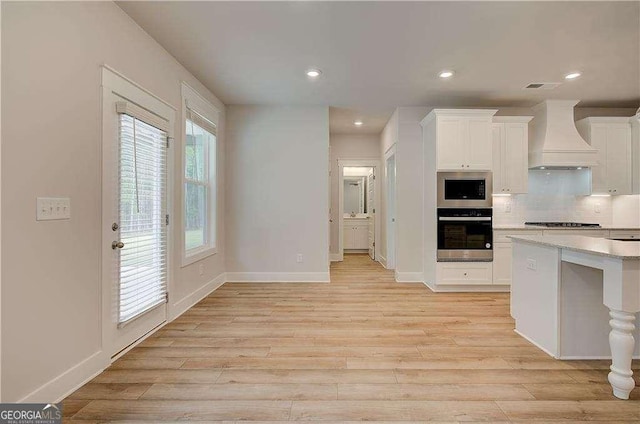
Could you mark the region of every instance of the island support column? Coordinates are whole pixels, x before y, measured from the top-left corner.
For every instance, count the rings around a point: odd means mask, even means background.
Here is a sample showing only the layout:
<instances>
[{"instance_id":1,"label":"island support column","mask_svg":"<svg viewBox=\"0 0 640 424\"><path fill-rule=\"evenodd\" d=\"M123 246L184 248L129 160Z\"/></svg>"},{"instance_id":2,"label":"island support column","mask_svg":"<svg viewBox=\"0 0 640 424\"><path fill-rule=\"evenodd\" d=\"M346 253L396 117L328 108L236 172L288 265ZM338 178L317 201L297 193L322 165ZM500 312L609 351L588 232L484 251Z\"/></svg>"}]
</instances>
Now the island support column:
<instances>
[{"instance_id":1,"label":"island support column","mask_svg":"<svg viewBox=\"0 0 640 424\"><path fill-rule=\"evenodd\" d=\"M609 335L609 340L612 357L611 371L608 375L608 379L613 389L614 396L621 399L628 399L630 393L636 385L632 377L633 373L631 369L632 359L635 343L633 333L635 329L635 314L610 309L610 315L611 319L609 323L612 329Z\"/></svg>"},{"instance_id":2,"label":"island support column","mask_svg":"<svg viewBox=\"0 0 640 424\"><path fill-rule=\"evenodd\" d=\"M611 329L609 340L612 358L611 371L608 375L608 380L612 387L614 396L621 399L628 399L630 393L635 387L631 365L635 343L634 336L636 314L640 309L640 261L605 258L603 270L603 303L609 308L611 320L609 322Z\"/></svg>"}]
</instances>

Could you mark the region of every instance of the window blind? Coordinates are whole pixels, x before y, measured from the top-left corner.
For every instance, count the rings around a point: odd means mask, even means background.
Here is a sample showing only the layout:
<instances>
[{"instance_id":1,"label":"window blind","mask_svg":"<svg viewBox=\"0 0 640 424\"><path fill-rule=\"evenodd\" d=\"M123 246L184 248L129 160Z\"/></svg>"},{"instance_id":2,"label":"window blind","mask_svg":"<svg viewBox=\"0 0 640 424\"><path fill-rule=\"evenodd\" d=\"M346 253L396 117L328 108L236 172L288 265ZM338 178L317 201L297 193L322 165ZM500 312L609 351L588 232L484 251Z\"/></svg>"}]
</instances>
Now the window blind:
<instances>
[{"instance_id":1,"label":"window blind","mask_svg":"<svg viewBox=\"0 0 640 424\"><path fill-rule=\"evenodd\" d=\"M166 146L167 132L148 123L148 116L143 116L144 120L139 119L137 111L124 102L120 102L117 110L119 114L119 218L120 240L125 244L119 251L118 272L119 280L119 326L123 326L146 312L166 302L167 284L166 180L166 167L167 151Z\"/></svg>"},{"instance_id":2,"label":"window blind","mask_svg":"<svg viewBox=\"0 0 640 424\"><path fill-rule=\"evenodd\" d=\"M116 112L119 114L125 114L135 118L148 124L149 125L165 132L169 130L169 122L165 119L133 103L125 101L116 102Z\"/></svg>"},{"instance_id":3,"label":"window blind","mask_svg":"<svg viewBox=\"0 0 640 424\"><path fill-rule=\"evenodd\" d=\"M191 121L213 135L217 135L216 130L216 124L211 121L201 114L192 108L189 101L187 99L186 104L186 119Z\"/></svg>"}]
</instances>

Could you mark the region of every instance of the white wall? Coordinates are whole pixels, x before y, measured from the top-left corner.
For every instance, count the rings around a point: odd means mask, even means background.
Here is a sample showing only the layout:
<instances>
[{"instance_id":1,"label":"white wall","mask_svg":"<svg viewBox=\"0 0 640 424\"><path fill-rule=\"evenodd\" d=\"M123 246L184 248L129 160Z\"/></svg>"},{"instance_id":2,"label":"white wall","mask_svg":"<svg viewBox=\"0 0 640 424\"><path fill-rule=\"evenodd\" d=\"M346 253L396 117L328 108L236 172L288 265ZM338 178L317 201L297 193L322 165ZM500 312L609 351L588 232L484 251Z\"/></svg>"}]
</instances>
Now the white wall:
<instances>
[{"instance_id":1,"label":"white wall","mask_svg":"<svg viewBox=\"0 0 640 424\"><path fill-rule=\"evenodd\" d=\"M224 105L137 25L115 3L2 2L2 137L2 370L2 401L32 400L53 401L104 365L101 350L100 294L101 208L101 112L100 65L108 64L178 109L176 120L180 123L180 82L184 80L221 110L224 123ZM197 299L191 296L224 271L224 192L220 192L218 216L219 253L204 260L204 276L199 276L197 264L180 269L178 253L173 258L174 271L170 287L170 314ZM70 221L35 222L35 204L37 196L67 196L71 198L72 212ZM181 197L181 159L176 158L174 200ZM224 129L220 126L218 167L224 166ZM172 230L178 234L181 210L174 201ZM176 135L176 145L181 145L181 138Z\"/></svg>"},{"instance_id":2,"label":"white wall","mask_svg":"<svg viewBox=\"0 0 640 424\"><path fill-rule=\"evenodd\" d=\"M328 281L328 209L328 169L329 127L327 107L230 106L227 110L227 267L229 281L251 280L264 281L274 280ZM296 263L297 254L304 255L304 262Z\"/></svg>"},{"instance_id":3,"label":"white wall","mask_svg":"<svg viewBox=\"0 0 640 424\"><path fill-rule=\"evenodd\" d=\"M423 256L422 252L423 224L423 150L422 129L420 122L428 112L428 108L418 107L400 107L398 111L398 138L396 154L397 196L397 239L396 278L400 281L423 281Z\"/></svg>"},{"instance_id":4,"label":"white wall","mask_svg":"<svg viewBox=\"0 0 640 424\"><path fill-rule=\"evenodd\" d=\"M371 159L380 160L379 145L380 138L376 135L340 134L330 134L331 158L330 157L331 172L331 218L333 222L330 223L330 252L334 257L339 254L339 216L341 212L339 210L339 180L338 159Z\"/></svg>"}]
</instances>

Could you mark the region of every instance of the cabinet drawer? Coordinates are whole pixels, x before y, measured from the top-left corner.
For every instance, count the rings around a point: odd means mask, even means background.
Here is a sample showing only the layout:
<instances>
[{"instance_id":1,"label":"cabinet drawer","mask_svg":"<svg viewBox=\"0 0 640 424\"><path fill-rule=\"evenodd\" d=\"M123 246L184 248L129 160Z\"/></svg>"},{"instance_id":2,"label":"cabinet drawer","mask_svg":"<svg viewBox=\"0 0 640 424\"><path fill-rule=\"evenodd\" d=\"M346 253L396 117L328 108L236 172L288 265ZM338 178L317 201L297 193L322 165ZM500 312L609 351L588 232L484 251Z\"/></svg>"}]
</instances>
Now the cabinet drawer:
<instances>
[{"instance_id":1,"label":"cabinet drawer","mask_svg":"<svg viewBox=\"0 0 640 424\"><path fill-rule=\"evenodd\" d=\"M610 236L608 237L615 239L636 239L640 240L640 230L611 230L610 232Z\"/></svg>"},{"instance_id":2,"label":"cabinet drawer","mask_svg":"<svg viewBox=\"0 0 640 424\"><path fill-rule=\"evenodd\" d=\"M591 237L609 237L609 230L599 230L577 229L544 229L544 235L571 235Z\"/></svg>"},{"instance_id":3,"label":"cabinet drawer","mask_svg":"<svg viewBox=\"0 0 640 424\"><path fill-rule=\"evenodd\" d=\"M494 230L493 237L493 243L502 243L511 242L510 236L543 236L543 230L534 230L524 229L520 230L517 229L513 230Z\"/></svg>"},{"instance_id":4,"label":"cabinet drawer","mask_svg":"<svg viewBox=\"0 0 640 424\"><path fill-rule=\"evenodd\" d=\"M437 284L450 285L487 285L492 284L492 262L438 262L436 267L437 275Z\"/></svg>"}]
</instances>

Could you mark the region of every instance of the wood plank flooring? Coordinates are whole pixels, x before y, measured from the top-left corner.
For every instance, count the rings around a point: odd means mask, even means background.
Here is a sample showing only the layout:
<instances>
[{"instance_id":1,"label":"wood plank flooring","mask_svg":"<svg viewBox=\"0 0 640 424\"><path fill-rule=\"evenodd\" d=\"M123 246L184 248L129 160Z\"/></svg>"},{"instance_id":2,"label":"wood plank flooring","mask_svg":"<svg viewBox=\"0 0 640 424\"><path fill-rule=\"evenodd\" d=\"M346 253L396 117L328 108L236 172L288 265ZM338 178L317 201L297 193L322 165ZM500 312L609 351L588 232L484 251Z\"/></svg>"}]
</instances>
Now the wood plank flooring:
<instances>
[{"instance_id":1,"label":"wood plank flooring","mask_svg":"<svg viewBox=\"0 0 640 424\"><path fill-rule=\"evenodd\" d=\"M424 285L394 283L393 274L363 255L347 255L344 262L331 265L331 284L290 283L274 284L228 283L141 344L64 401L65 421L77 424L111 422L146 423L194 421L203 422L285 422L315 420L338 423L354 421L458 423L462 422L575 423L640 423L640 388L635 388L630 401L615 400L607 383L608 361L556 361L514 333L507 294L433 294Z\"/></svg>"}]
</instances>

